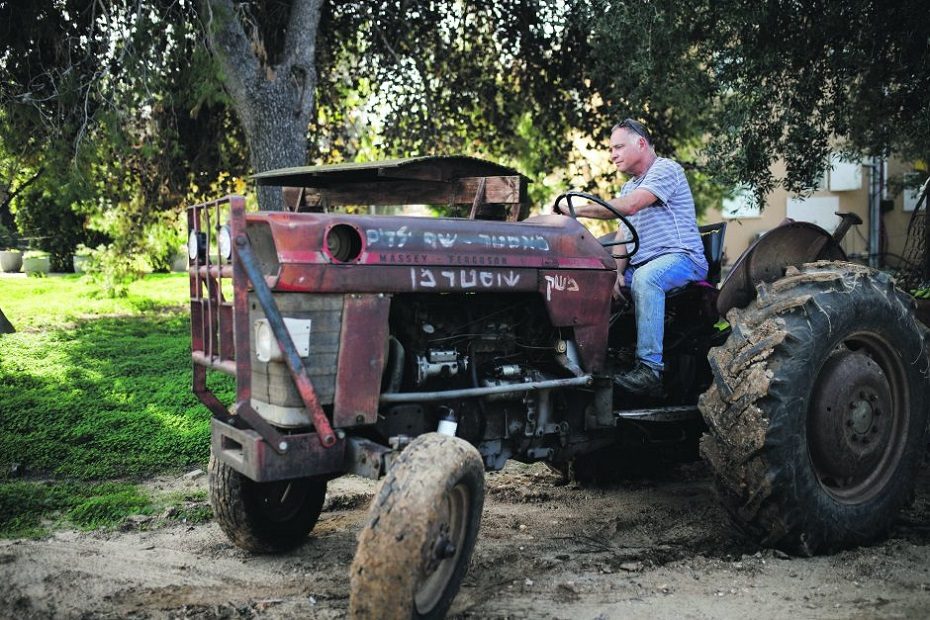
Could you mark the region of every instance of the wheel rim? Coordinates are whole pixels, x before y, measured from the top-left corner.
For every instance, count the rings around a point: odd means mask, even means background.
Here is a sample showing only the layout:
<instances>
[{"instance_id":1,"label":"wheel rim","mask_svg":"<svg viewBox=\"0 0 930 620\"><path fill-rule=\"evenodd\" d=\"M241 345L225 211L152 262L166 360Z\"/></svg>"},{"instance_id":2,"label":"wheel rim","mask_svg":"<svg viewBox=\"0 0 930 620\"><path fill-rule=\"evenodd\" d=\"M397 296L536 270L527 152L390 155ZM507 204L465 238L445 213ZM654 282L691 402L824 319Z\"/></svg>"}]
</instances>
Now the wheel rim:
<instances>
[{"instance_id":1,"label":"wheel rim","mask_svg":"<svg viewBox=\"0 0 930 620\"><path fill-rule=\"evenodd\" d=\"M849 337L834 350L819 372L812 395L808 418L808 447L814 470L822 487L835 499L843 503L854 504L867 501L883 490L894 475L907 443L907 415L909 408L906 387L905 370L890 344L875 334L861 333Z\"/></svg>"},{"instance_id":2,"label":"wheel rim","mask_svg":"<svg viewBox=\"0 0 930 620\"><path fill-rule=\"evenodd\" d=\"M431 546L431 557L426 569L426 576L418 588L414 598L418 614L426 615L439 603L453 575L462 555L468 527L468 518L471 501L469 490L464 483L459 483L445 495L442 512L443 517L438 529L438 533Z\"/></svg>"},{"instance_id":3,"label":"wheel rim","mask_svg":"<svg viewBox=\"0 0 930 620\"><path fill-rule=\"evenodd\" d=\"M306 494L306 486L295 481L280 481L278 482L264 483L259 486L261 493L259 500L263 515L271 522L280 523L289 522L302 508Z\"/></svg>"}]
</instances>

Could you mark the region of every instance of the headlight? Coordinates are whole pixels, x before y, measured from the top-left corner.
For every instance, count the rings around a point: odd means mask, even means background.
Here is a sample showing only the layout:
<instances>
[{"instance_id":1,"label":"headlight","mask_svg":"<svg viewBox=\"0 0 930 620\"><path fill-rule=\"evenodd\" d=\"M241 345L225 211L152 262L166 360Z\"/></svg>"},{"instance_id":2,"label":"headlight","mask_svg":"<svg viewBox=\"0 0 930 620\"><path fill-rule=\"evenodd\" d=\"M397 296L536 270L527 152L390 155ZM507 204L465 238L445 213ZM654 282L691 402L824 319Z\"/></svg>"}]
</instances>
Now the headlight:
<instances>
[{"instance_id":1,"label":"headlight","mask_svg":"<svg viewBox=\"0 0 930 620\"><path fill-rule=\"evenodd\" d=\"M219 251L221 257L227 260L231 259L232 247L231 233L228 226L224 225L219 230L217 238Z\"/></svg>"},{"instance_id":2,"label":"headlight","mask_svg":"<svg viewBox=\"0 0 930 620\"><path fill-rule=\"evenodd\" d=\"M253 325L254 335L254 347L256 358L263 363L284 361L285 358L267 318L263 318L255 321ZM283 322L298 355L303 358L308 357L310 352L310 337L313 320L288 317L283 317Z\"/></svg>"},{"instance_id":3,"label":"headlight","mask_svg":"<svg viewBox=\"0 0 930 620\"><path fill-rule=\"evenodd\" d=\"M258 361L265 363L272 361L281 361L283 356L272 329L266 318L255 321L254 328L255 355Z\"/></svg>"},{"instance_id":4,"label":"headlight","mask_svg":"<svg viewBox=\"0 0 930 620\"><path fill-rule=\"evenodd\" d=\"M206 234L195 231L191 231L188 241L188 248L189 258L192 260L197 260L200 256L202 259L205 253Z\"/></svg>"}]
</instances>

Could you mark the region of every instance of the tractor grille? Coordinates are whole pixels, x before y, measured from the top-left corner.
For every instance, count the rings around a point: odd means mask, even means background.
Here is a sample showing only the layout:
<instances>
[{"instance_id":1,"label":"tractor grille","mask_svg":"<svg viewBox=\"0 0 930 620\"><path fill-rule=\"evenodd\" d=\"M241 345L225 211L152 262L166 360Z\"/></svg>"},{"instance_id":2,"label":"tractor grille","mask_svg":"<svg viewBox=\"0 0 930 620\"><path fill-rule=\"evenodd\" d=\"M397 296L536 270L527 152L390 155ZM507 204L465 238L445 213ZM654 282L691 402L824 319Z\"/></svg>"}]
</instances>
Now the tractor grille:
<instances>
[{"instance_id":1,"label":"tractor grille","mask_svg":"<svg viewBox=\"0 0 930 620\"><path fill-rule=\"evenodd\" d=\"M324 405L332 404L334 398L343 308L344 294L275 293L275 302L284 318L311 319L309 356L302 358L320 403ZM303 409L304 405L291 377L287 365L283 362L262 362L257 359L252 345L251 349L252 381L252 399L278 407ZM249 295L250 324L254 325L256 321L266 317L254 293Z\"/></svg>"}]
</instances>

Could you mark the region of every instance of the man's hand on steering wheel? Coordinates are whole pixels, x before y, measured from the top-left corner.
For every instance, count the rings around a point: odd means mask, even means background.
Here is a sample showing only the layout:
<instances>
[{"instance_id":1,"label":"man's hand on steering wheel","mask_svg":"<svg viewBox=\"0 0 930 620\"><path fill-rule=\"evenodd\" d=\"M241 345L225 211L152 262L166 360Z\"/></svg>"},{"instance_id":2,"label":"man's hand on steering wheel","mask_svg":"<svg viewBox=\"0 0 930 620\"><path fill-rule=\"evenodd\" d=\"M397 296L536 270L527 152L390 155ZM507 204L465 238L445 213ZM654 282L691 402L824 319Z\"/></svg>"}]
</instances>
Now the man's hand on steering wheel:
<instances>
[{"instance_id":1,"label":"man's hand on steering wheel","mask_svg":"<svg viewBox=\"0 0 930 620\"><path fill-rule=\"evenodd\" d=\"M608 210L620 221L627 231L627 237L621 240L606 242L601 242L604 247L632 244L632 249L622 254L615 254L611 252L611 256L616 259L624 259L632 256L639 250L639 235L627 217L615 207L608 202L596 196L584 192L570 191L558 196L553 205L553 213L562 214L577 220L580 216L576 214L572 199L581 198L598 205ZM568 213L564 213L562 205L563 201L567 207Z\"/></svg>"}]
</instances>

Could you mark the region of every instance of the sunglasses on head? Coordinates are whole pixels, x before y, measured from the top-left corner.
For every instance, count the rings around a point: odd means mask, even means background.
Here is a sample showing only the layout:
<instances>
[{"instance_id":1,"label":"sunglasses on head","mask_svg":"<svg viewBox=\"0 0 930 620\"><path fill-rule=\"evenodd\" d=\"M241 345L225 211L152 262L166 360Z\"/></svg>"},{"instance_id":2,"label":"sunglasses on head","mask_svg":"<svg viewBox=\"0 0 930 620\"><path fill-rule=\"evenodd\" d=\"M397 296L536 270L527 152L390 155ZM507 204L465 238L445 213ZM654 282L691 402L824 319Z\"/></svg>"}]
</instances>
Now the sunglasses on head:
<instances>
[{"instance_id":1,"label":"sunglasses on head","mask_svg":"<svg viewBox=\"0 0 930 620\"><path fill-rule=\"evenodd\" d=\"M648 132L642 124L632 119L628 118L617 125L618 130L620 128L626 129L636 134L645 139L647 143L651 143L651 137Z\"/></svg>"}]
</instances>

